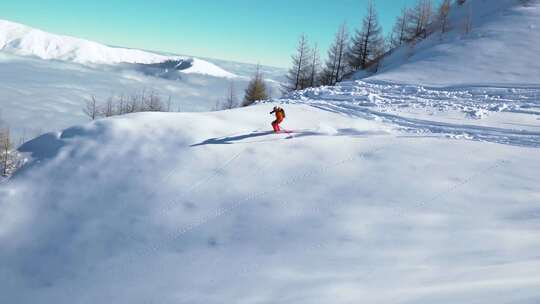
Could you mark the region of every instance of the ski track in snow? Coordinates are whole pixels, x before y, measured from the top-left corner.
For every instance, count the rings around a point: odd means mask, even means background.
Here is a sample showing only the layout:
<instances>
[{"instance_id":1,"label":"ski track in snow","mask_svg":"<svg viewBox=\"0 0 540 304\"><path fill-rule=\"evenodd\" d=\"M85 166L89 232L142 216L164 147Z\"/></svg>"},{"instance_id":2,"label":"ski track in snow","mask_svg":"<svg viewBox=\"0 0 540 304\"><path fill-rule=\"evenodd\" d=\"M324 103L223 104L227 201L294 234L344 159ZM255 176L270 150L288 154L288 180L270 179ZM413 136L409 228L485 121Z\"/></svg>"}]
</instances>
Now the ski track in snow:
<instances>
[{"instance_id":1,"label":"ski track in snow","mask_svg":"<svg viewBox=\"0 0 540 304\"><path fill-rule=\"evenodd\" d=\"M527 88L471 87L453 88L427 88L420 86L374 83L359 81L341 83L334 87L313 88L298 92L293 92L280 101L286 103L306 103L323 110L373 120L381 120L395 125L403 131L411 133L422 134L430 133L444 135L454 138L461 138L519 146L540 148L540 124L512 124L518 127L530 127L528 128L503 128L499 125L493 126L476 124L492 113L531 115L533 121L538 121L540 114L540 88L531 87ZM438 120L435 114L451 111L462 113L464 117L459 124ZM410 112L419 109L430 111L430 119L409 117Z\"/></svg>"}]
</instances>

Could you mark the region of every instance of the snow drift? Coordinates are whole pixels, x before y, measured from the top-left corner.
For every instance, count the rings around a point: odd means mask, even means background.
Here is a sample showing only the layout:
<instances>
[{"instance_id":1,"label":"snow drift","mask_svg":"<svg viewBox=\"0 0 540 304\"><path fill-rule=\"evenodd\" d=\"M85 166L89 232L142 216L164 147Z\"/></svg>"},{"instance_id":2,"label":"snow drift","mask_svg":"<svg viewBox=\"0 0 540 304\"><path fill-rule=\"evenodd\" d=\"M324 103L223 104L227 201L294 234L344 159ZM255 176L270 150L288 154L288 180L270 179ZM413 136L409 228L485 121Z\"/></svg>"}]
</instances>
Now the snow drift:
<instances>
[{"instance_id":1,"label":"snow drift","mask_svg":"<svg viewBox=\"0 0 540 304\"><path fill-rule=\"evenodd\" d=\"M449 21L451 30L443 34L437 32L415 45L406 45L395 50L383 60L377 74L363 80L439 86L540 86L540 3L534 1L527 7L522 6L518 0L468 0L463 6L453 5ZM472 29L470 33L464 33L465 22L470 14ZM358 73L357 77L363 77L363 73Z\"/></svg>"}]
</instances>

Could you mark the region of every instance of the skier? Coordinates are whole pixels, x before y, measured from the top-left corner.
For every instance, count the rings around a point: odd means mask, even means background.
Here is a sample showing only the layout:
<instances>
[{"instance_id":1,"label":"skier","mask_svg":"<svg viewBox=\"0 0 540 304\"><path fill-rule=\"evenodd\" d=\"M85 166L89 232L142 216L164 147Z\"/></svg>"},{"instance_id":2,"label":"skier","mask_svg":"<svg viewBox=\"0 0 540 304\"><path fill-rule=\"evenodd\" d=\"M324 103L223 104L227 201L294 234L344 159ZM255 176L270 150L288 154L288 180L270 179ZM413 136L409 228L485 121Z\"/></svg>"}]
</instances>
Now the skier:
<instances>
[{"instance_id":1,"label":"skier","mask_svg":"<svg viewBox=\"0 0 540 304\"><path fill-rule=\"evenodd\" d=\"M275 133L279 133L281 130L279 124L283 121L285 117L285 113L283 109L281 107L275 106L270 114L275 114L276 118L272 123L272 126Z\"/></svg>"}]
</instances>

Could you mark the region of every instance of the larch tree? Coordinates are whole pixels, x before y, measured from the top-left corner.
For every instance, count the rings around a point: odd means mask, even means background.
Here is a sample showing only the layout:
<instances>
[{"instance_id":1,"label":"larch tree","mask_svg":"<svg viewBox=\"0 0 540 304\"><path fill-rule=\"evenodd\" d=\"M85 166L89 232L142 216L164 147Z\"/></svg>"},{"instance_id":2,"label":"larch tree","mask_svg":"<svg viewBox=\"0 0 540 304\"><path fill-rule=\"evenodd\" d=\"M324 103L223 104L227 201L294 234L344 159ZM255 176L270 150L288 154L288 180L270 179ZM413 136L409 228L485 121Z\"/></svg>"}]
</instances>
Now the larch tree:
<instances>
[{"instance_id":1,"label":"larch tree","mask_svg":"<svg viewBox=\"0 0 540 304\"><path fill-rule=\"evenodd\" d=\"M464 20L463 21L463 31L465 34L469 34L471 32L472 28L472 24L473 20L472 21L473 16L472 11L472 7L470 3L467 3L466 8L465 6L466 11Z\"/></svg>"},{"instance_id":2,"label":"larch tree","mask_svg":"<svg viewBox=\"0 0 540 304\"><path fill-rule=\"evenodd\" d=\"M409 10L408 25L409 35L411 39L419 37L426 38L428 34L428 26L431 22L433 17L433 5L431 0L418 0L417 3L413 9Z\"/></svg>"},{"instance_id":3,"label":"larch tree","mask_svg":"<svg viewBox=\"0 0 540 304\"><path fill-rule=\"evenodd\" d=\"M237 99L235 85L233 80L231 80L228 90L228 91L225 104L225 108L227 109L231 109L237 106Z\"/></svg>"},{"instance_id":4,"label":"larch tree","mask_svg":"<svg viewBox=\"0 0 540 304\"><path fill-rule=\"evenodd\" d=\"M11 153L12 146L9 129L5 129L4 131L0 130L0 162L2 170L2 175L4 176L8 176L10 170L11 162L11 157L10 153Z\"/></svg>"},{"instance_id":5,"label":"larch tree","mask_svg":"<svg viewBox=\"0 0 540 304\"><path fill-rule=\"evenodd\" d=\"M311 55L309 59L309 67L308 72L309 70L308 85L310 87L315 87L319 85L319 76L321 66L321 62L320 57L319 48L317 44L315 44L311 51Z\"/></svg>"},{"instance_id":6,"label":"larch tree","mask_svg":"<svg viewBox=\"0 0 540 304\"><path fill-rule=\"evenodd\" d=\"M101 115L105 117L110 117L114 115L115 115L114 106L114 101L112 96L108 98L104 106L105 107L102 107Z\"/></svg>"},{"instance_id":7,"label":"larch tree","mask_svg":"<svg viewBox=\"0 0 540 304\"><path fill-rule=\"evenodd\" d=\"M369 1L367 13L363 20L361 30L357 30L352 40L352 45L350 49L349 60L350 66L354 69L364 69L368 67L371 62L381 55L384 51L384 39L381 27L379 23L377 13L373 1Z\"/></svg>"},{"instance_id":8,"label":"larch tree","mask_svg":"<svg viewBox=\"0 0 540 304\"><path fill-rule=\"evenodd\" d=\"M322 85L331 85L335 84L334 80L337 67L336 51L336 47L334 43L328 50L328 57L322 70L319 77L320 80Z\"/></svg>"},{"instance_id":9,"label":"larch tree","mask_svg":"<svg viewBox=\"0 0 540 304\"><path fill-rule=\"evenodd\" d=\"M287 74L287 78L288 82L284 88L286 92L297 90L301 90L307 87L309 81L310 55L311 52L308 43L306 36L303 33L299 39L296 51L296 54L292 56L292 66Z\"/></svg>"},{"instance_id":10,"label":"larch tree","mask_svg":"<svg viewBox=\"0 0 540 304\"><path fill-rule=\"evenodd\" d=\"M337 33L333 43L330 47L328 51L328 58L325 64L325 66L321 74L321 78L322 84L327 85L333 85L341 80L346 72L347 63L346 65L346 57L348 49L349 40L347 27L344 22L340 27Z\"/></svg>"},{"instance_id":11,"label":"larch tree","mask_svg":"<svg viewBox=\"0 0 540 304\"><path fill-rule=\"evenodd\" d=\"M262 74L260 71L260 66L257 66L256 72L249 84L245 92L244 100L241 106L248 106L258 101L268 99L267 91L265 82Z\"/></svg>"},{"instance_id":12,"label":"larch tree","mask_svg":"<svg viewBox=\"0 0 540 304\"><path fill-rule=\"evenodd\" d=\"M404 8L401 13L397 18L390 35L389 43L391 48L395 48L401 46L409 40L408 31L408 18L409 14L408 10Z\"/></svg>"},{"instance_id":13,"label":"larch tree","mask_svg":"<svg viewBox=\"0 0 540 304\"><path fill-rule=\"evenodd\" d=\"M443 0L443 1L440 6L438 12L437 20L440 27L442 33L446 33L449 29L449 17L451 6L451 0Z\"/></svg>"},{"instance_id":14,"label":"larch tree","mask_svg":"<svg viewBox=\"0 0 540 304\"><path fill-rule=\"evenodd\" d=\"M86 102L85 108L83 108L83 112L92 120L93 120L97 119L100 114L100 111L99 106L96 101L95 96L91 96L91 99Z\"/></svg>"}]
</instances>

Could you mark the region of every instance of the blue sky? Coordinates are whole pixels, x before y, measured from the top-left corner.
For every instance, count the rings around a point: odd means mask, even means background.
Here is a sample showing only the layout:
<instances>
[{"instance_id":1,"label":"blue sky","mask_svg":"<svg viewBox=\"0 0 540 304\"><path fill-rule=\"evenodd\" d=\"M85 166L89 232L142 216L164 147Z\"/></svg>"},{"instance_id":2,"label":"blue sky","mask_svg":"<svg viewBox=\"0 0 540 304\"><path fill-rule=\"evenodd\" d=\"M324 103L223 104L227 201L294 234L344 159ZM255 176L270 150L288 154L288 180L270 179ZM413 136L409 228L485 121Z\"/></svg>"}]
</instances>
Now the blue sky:
<instances>
[{"instance_id":1,"label":"blue sky","mask_svg":"<svg viewBox=\"0 0 540 304\"><path fill-rule=\"evenodd\" d=\"M170 52L181 54L215 58L285 67L289 64L290 56L294 51L298 37L302 32L306 33L310 41L318 43L321 47L323 57L340 23L346 21L350 28L359 25L364 14L367 0L170 0L114 0L104 1L60 0L2 0L0 4L0 18L22 23L51 32L75 36L113 45ZM405 5L412 6L416 0L375 0L381 22L386 31L390 29L396 16Z\"/></svg>"}]
</instances>

